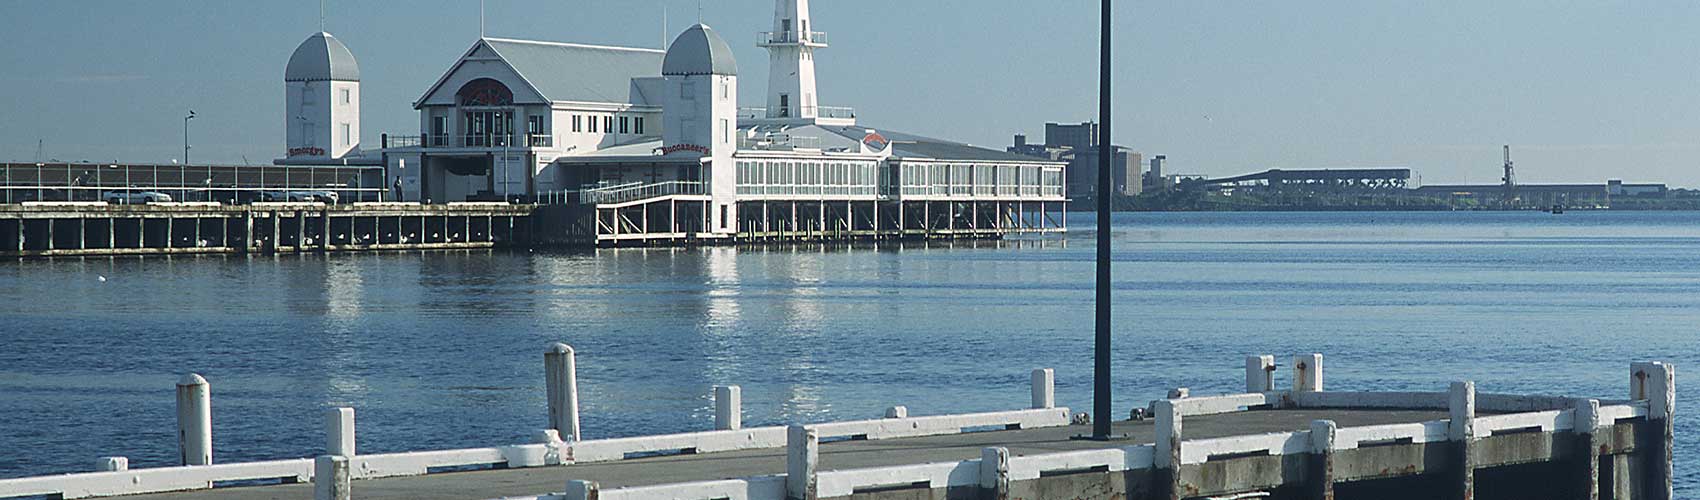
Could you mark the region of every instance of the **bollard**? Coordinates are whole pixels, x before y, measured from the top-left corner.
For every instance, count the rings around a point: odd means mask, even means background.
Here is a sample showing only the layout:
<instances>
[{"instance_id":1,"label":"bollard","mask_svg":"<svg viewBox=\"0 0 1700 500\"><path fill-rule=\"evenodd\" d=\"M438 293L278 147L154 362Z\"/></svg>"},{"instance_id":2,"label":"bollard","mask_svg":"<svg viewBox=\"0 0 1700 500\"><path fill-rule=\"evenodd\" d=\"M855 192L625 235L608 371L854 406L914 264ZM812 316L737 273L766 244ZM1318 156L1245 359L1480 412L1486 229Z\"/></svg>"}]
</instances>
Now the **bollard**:
<instances>
[{"instance_id":1,"label":"bollard","mask_svg":"<svg viewBox=\"0 0 1700 500\"><path fill-rule=\"evenodd\" d=\"M213 453L210 401L210 387L205 378L197 374L191 373L183 376L176 386L178 435L180 454L180 465L212 465Z\"/></svg>"},{"instance_id":2,"label":"bollard","mask_svg":"<svg viewBox=\"0 0 1700 500\"><path fill-rule=\"evenodd\" d=\"M885 418L892 419L908 418L908 411L906 406L894 406L888 408L885 413Z\"/></svg>"},{"instance_id":3,"label":"bollard","mask_svg":"<svg viewBox=\"0 0 1700 500\"><path fill-rule=\"evenodd\" d=\"M1323 356L1317 353L1294 356L1293 365L1293 378L1292 391L1297 392L1323 392Z\"/></svg>"},{"instance_id":4,"label":"bollard","mask_svg":"<svg viewBox=\"0 0 1700 500\"><path fill-rule=\"evenodd\" d=\"M1601 422L1599 401L1594 399L1580 399L1575 401L1574 412L1574 431L1578 439L1576 447L1580 457L1577 461L1576 475L1580 481L1578 485L1580 498L1595 500L1600 499L1600 458L1599 448L1600 444L1599 429Z\"/></svg>"},{"instance_id":5,"label":"bollard","mask_svg":"<svg viewBox=\"0 0 1700 500\"><path fill-rule=\"evenodd\" d=\"M1263 355L1261 356L1250 356L1246 358L1245 372L1247 393L1263 393L1273 391L1273 372L1275 368L1273 355Z\"/></svg>"},{"instance_id":6,"label":"bollard","mask_svg":"<svg viewBox=\"0 0 1700 500\"><path fill-rule=\"evenodd\" d=\"M596 500L599 496L599 484L593 481L571 480L568 481L565 493L565 500Z\"/></svg>"},{"instance_id":7,"label":"bollard","mask_svg":"<svg viewBox=\"0 0 1700 500\"><path fill-rule=\"evenodd\" d=\"M819 443L817 430L800 424L793 424L788 427L786 490L788 500L818 500L817 479L816 475L818 463Z\"/></svg>"},{"instance_id":8,"label":"bollard","mask_svg":"<svg viewBox=\"0 0 1700 500\"><path fill-rule=\"evenodd\" d=\"M354 409L343 407L341 408L329 408L324 411L327 437L326 454L335 456L350 457L356 456L355 439Z\"/></svg>"},{"instance_id":9,"label":"bollard","mask_svg":"<svg viewBox=\"0 0 1700 500\"><path fill-rule=\"evenodd\" d=\"M1311 449L1311 461L1308 498L1315 500L1331 500L1335 499L1334 484L1334 448L1338 428L1336 422L1329 420L1314 420L1310 427Z\"/></svg>"},{"instance_id":10,"label":"bollard","mask_svg":"<svg viewBox=\"0 0 1700 500\"><path fill-rule=\"evenodd\" d=\"M96 470L100 472L106 472L123 471L128 470L128 461L127 457L117 456L101 457L97 460Z\"/></svg>"},{"instance_id":11,"label":"bollard","mask_svg":"<svg viewBox=\"0 0 1700 500\"><path fill-rule=\"evenodd\" d=\"M315 457L314 494L314 500L351 500L351 481L348 457L328 455Z\"/></svg>"},{"instance_id":12,"label":"bollard","mask_svg":"<svg viewBox=\"0 0 1700 500\"><path fill-rule=\"evenodd\" d=\"M1032 409L1046 409L1055 408L1055 379L1054 370L1049 368L1034 369L1031 375Z\"/></svg>"},{"instance_id":13,"label":"bollard","mask_svg":"<svg viewBox=\"0 0 1700 500\"><path fill-rule=\"evenodd\" d=\"M576 368L575 351L565 343L554 343L545 354L546 378L546 388L550 427L559 431L564 440L576 442L581 439L579 423L578 393L576 381Z\"/></svg>"},{"instance_id":14,"label":"bollard","mask_svg":"<svg viewBox=\"0 0 1700 500\"><path fill-rule=\"evenodd\" d=\"M1168 391L1166 399L1184 399L1190 397L1190 392L1189 388L1175 388Z\"/></svg>"},{"instance_id":15,"label":"bollard","mask_svg":"<svg viewBox=\"0 0 1700 500\"><path fill-rule=\"evenodd\" d=\"M741 387L734 385L714 387L715 417L715 430L734 430L741 429Z\"/></svg>"},{"instance_id":16,"label":"bollard","mask_svg":"<svg viewBox=\"0 0 1700 500\"><path fill-rule=\"evenodd\" d=\"M1631 364L1631 399L1648 401L1648 411L1645 441L1653 444L1653 449L1641 453L1644 457L1643 465L1650 472L1645 488L1649 498L1656 500L1667 500L1673 498L1674 398L1674 366L1663 362L1639 362Z\"/></svg>"},{"instance_id":17,"label":"bollard","mask_svg":"<svg viewBox=\"0 0 1700 500\"><path fill-rule=\"evenodd\" d=\"M980 463L979 483L982 493L981 498L986 498L994 500L1009 500L1010 492L1009 449L1001 447L987 447L982 449L982 459Z\"/></svg>"},{"instance_id":18,"label":"bollard","mask_svg":"<svg viewBox=\"0 0 1700 500\"><path fill-rule=\"evenodd\" d=\"M1455 484L1452 498L1456 500L1474 500L1473 444L1475 440L1474 421L1476 414L1476 392L1474 383L1469 381L1452 382L1449 392L1449 439L1454 442L1455 451L1453 455Z\"/></svg>"},{"instance_id":19,"label":"bollard","mask_svg":"<svg viewBox=\"0 0 1700 500\"><path fill-rule=\"evenodd\" d=\"M1166 498L1170 500L1181 500L1182 495L1180 470L1183 417L1172 400L1157 400L1154 405L1156 422L1155 427L1154 465L1158 470L1158 487L1160 491L1166 491L1167 495L1159 495L1154 498Z\"/></svg>"}]
</instances>

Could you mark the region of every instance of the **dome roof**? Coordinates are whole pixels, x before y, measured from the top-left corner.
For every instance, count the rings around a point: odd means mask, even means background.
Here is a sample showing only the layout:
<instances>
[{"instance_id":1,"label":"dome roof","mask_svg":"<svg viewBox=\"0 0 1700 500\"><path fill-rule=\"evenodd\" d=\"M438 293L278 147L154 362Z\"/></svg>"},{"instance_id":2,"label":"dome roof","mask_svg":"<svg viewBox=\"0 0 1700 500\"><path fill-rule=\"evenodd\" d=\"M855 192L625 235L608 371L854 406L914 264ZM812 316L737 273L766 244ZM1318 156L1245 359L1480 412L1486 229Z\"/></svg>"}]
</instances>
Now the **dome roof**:
<instances>
[{"instance_id":1,"label":"dome roof","mask_svg":"<svg viewBox=\"0 0 1700 500\"><path fill-rule=\"evenodd\" d=\"M285 81L360 81L359 69L354 57L347 47L330 34L321 32L311 36L299 45L290 59L286 70Z\"/></svg>"},{"instance_id":2,"label":"dome roof","mask_svg":"<svg viewBox=\"0 0 1700 500\"><path fill-rule=\"evenodd\" d=\"M674 41L667 51L663 63L662 74L670 76L705 75L722 75L735 76L737 72L737 65L731 49L724 39L711 28L702 24L697 24L684 32Z\"/></svg>"}]
</instances>

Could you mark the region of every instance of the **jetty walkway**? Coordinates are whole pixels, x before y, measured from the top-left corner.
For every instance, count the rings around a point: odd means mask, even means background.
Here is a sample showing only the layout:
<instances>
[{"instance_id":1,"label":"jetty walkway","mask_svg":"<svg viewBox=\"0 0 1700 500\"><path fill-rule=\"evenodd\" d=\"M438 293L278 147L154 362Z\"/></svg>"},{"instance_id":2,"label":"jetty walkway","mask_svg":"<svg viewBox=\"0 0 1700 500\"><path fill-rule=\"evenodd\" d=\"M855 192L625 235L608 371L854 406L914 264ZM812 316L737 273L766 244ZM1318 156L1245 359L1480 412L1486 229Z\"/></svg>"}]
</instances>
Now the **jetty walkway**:
<instances>
[{"instance_id":1,"label":"jetty walkway","mask_svg":"<svg viewBox=\"0 0 1700 500\"><path fill-rule=\"evenodd\" d=\"M1247 357L1244 393L1197 397L1182 387L1112 425L1121 440L1077 440L1089 431L1069 409L1054 405L1054 374L1049 368L1032 371L1031 408L987 413L911 417L902 406L887 408L886 418L777 427L741 427L741 391L735 386L715 387L716 431L609 439L579 440L575 360L571 348L557 343L544 354L551 429L541 430L534 443L491 448L360 455L354 448L354 409L327 410L325 456L240 464L212 464L207 381L192 374L179 383L179 422L185 466L129 470L122 456L101 458L98 472L0 480L0 497L168 499L462 499L611 500L636 499L720 500L1110 498L1122 499L1313 498L1439 499L1552 498L1671 499L1674 367L1664 363L1632 363L1628 397L1621 400L1481 393L1467 380L1435 392L1324 392L1320 353L1294 356L1289 388L1277 389L1274 356ZM251 486L256 480L282 484Z\"/></svg>"}]
</instances>

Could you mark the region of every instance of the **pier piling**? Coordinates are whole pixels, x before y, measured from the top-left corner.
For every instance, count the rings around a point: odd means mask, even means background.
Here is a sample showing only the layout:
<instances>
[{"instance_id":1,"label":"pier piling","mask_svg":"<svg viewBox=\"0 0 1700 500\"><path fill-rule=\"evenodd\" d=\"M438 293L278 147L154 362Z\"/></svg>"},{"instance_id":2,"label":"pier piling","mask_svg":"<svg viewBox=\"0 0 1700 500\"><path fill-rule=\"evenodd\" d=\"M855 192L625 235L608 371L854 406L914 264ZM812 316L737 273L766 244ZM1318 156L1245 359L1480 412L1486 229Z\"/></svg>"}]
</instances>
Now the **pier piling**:
<instances>
[{"instance_id":1,"label":"pier piling","mask_svg":"<svg viewBox=\"0 0 1700 500\"><path fill-rule=\"evenodd\" d=\"M565 500L596 500L599 496L599 486L595 481L570 480L567 484L565 492Z\"/></svg>"},{"instance_id":2,"label":"pier piling","mask_svg":"<svg viewBox=\"0 0 1700 500\"><path fill-rule=\"evenodd\" d=\"M742 428L741 419L741 387L734 385L714 387L714 401L716 410L715 417L715 430L736 430Z\"/></svg>"},{"instance_id":3,"label":"pier piling","mask_svg":"<svg viewBox=\"0 0 1700 500\"><path fill-rule=\"evenodd\" d=\"M817 469L819 457L819 435L817 430L800 424L793 424L788 427L786 491L788 500L818 500L817 477Z\"/></svg>"},{"instance_id":4,"label":"pier piling","mask_svg":"<svg viewBox=\"0 0 1700 500\"><path fill-rule=\"evenodd\" d=\"M1031 407L1035 409L1047 409L1055 407L1054 370L1049 368L1034 369L1031 376L1032 403Z\"/></svg>"},{"instance_id":5,"label":"pier piling","mask_svg":"<svg viewBox=\"0 0 1700 500\"><path fill-rule=\"evenodd\" d=\"M564 440L575 442L581 440L578 400L578 391L576 381L576 357L573 348L564 343L554 343L545 354L546 384L550 425L559 432Z\"/></svg>"},{"instance_id":6,"label":"pier piling","mask_svg":"<svg viewBox=\"0 0 1700 500\"><path fill-rule=\"evenodd\" d=\"M1154 464L1157 470L1158 483L1157 490L1167 492L1153 497L1171 500L1180 500L1183 496L1180 471L1181 463L1181 448L1183 436L1182 414L1173 401L1167 400L1159 400L1153 403L1156 422L1154 436Z\"/></svg>"},{"instance_id":7,"label":"pier piling","mask_svg":"<svg viewBox=\"0 0 1700 500\"><path fill-rule=\"evenodd\" d=\"M338 407L325 410L325 418L327 438L326 454L345 457L356 457L354 408Z\"/></svg>"},{"instance_id":8,"label":"pier piling","mask_svg":"<svg viewBox=\"0 0 1700 500\"><path fill-rule=\"evenodd\" d=\"M1673 452L1674 438L1673 415L1675 397L1674 386L1674 366L1661 362L1632 363L1631 370L1631 399L1648 401L1648 420L1655 425L1648 426L1644 440L1656 448L1651 452L1645 454L1645 466L1648 470L1646 488L1649 498L1656 500L1670 500L1673 496Z\"/></svg>"},{"instance_id":9,"label":"pier piling","mask_svg":"<svg viewBox=\"0 0 1700 500\"><path fill-rule=\"evenodd\" d=\"M1262 393L1274 391L1273 373L1275 369L1274 357L1270 354L1260 356L1247 356L1246 361L1246 393Z\"/></svg>"},{"instance_id":10,"label":"pier piling","mask_svg":"<svg viewBox=\"0 0 1700 500\"><path fill-rule=\"evenodd\" d=\"M1598 500L1600 496L1600 461L1599 452L1600 404L1598 399L1579 399L1575 401L1574 414L1574 431L1578 438L1576 447L1578 452L1576 473L1579 479L1578 488L1579 497L1588 500Z\"/></svg>"},{"instance_id":11,"label":"pier piling","mask_svg":"<svg viewBox=\"0 0 1700 500\"><path fill-rule=\"evenodd\" d=\"M210 389L205 377L191 373L184 376L177 384L177 419L180 450L180 465L211 465L213 458L210 400Z\"/></svg>"},{"instance_id":12,"label":"pier piling","mask_svg":"<svg viewBox=\"0 0 1700 500\"><path fill-rule=\"evenodd\" d=\"M1292 390L1296 392L1323 392L1323 356L1319 353L1312 354L1303 354L1294 356L1293 365L1293 379Z\"/></svg>"},{"instance_id":13,"label":"pier piling","mask_svg":"<svg viewBox=\"0 0 1700 500\"><path fill-rule=\"evenodd\" d=\"M1007 447L987 447L982 449L979 478L981 490L986 494L982 497L994 500L1010 500L1010 474L1009 461L1010 453Z\"/></svg>"},{"instance_id":14,"label":"pier piling","mask_svg":"<svg viewBox=\"0 0 1700 500\"><path fill-rule=\"evenodd\" d=\"M1449 439L1454 442L1454 455L1452 459L1454 471L1454 489L1452 498L1456 500L1474 500L1474 470L1473 451L1475 438L1475 422L1477 406L1475 384L1471 381L1452 382L1449 392Z\"/></svg>"},{"instance_id":15,"label":"pier piling","mask_svg":"<svg viewBox=\"0 0 1700 500\"><path fill-rule=\"evenodd\" d=\"M317 456L314 462L314 500L352 500L351 488L350 463L348 457L331 455Z\"/></svg>"},{"instance_id":16,"label":"pier piling","mask_svg":"<svg viewBox=\"0 0 1700 500\"><path fill-rule=\"evenodd\" d=\"M1334 448L1338 426L1333 420L1316 420L1311 423L1310 430L1311 448L1308 498L1312 500L1334 500Z\"/></svg>"},{"instance_id":17,"label":"pier piling","mask_svg":"<svg viewBox=\"0 0 1700 500\"><path fill-rule=\"evenodd\" d=\"M129 469L129 462L127 457L117 456L111 456L107 457L101 457L97 459L96 472L105 472L124 471Z\"/></svg>"}]
</instances>

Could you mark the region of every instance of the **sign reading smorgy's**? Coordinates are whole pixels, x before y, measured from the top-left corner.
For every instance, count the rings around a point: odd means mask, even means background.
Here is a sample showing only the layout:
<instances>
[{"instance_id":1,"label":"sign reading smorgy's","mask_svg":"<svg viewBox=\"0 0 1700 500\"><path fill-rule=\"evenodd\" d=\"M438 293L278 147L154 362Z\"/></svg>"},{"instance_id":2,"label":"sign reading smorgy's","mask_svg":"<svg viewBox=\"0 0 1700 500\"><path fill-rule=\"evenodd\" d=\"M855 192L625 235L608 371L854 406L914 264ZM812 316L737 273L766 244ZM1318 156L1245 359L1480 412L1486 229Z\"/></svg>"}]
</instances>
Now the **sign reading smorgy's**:
<instances>
[{"instance_id":1,"label":"sign reading smorgy's","mask_svg":"<svg viewBox=\"0 0 1700 500\"><path fill-rule=\"evenodd\" d=\"M287 155L290 157L303 156L325 156L325 152L322 148L314 147L302 147L298 148L292 148L288 150Z\"/></svg>"}]
</instances>

